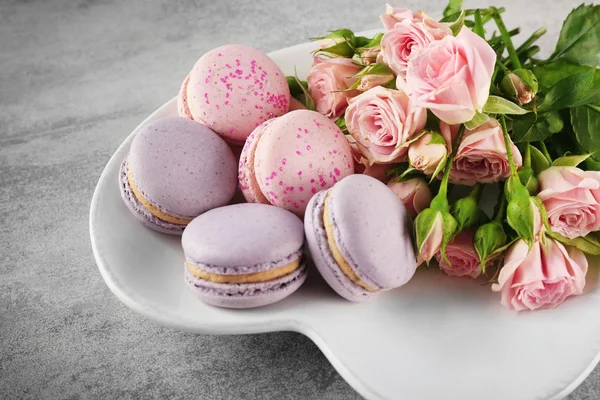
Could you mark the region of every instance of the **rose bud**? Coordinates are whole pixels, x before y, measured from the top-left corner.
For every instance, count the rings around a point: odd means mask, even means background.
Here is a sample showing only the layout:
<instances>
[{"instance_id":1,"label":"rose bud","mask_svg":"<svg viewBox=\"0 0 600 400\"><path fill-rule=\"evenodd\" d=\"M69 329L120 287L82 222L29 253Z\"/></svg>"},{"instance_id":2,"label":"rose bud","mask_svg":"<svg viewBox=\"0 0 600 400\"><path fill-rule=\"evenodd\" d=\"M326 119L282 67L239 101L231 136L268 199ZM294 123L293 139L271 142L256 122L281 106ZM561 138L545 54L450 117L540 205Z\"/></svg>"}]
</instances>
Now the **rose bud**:
<instances>
[{"instance_id":1,"label":"rose bud","mask_svg":"<svg viewBox=\"0 0 600 400\"><path fill-rule=\"evenodd\" d=\"M354 33L348 29L340 29L330 32L328 35L312 39L319 41L320 49L313 53L323 52L337 55L343 57L352 57L354 53L354 47L356 40Z\"/></svg>"},{"instance_id":2,"label":"rose bud","mask_svg":"<svg viewBox=\"0 0 600 400\"><path fill-rule=\"evenodd\" d=\"M531 102L538 90L538 82L536 77L530 70L522 69L518 69L509 73L503 78L500 86L503 92L509 96L517 100L520 105L527 104Z\"/></svg>"},{"instance_id":3,"label":"rose bud","mask_svg":"<svg viewBox=\"0 0 600 400\"><path fill-rule=\"evenodd\" d=\"M486 214L479 208L478 202L481 191L481 186L477 184L469 196L457 200L451 207L450 212L457 222L457 232L458 232L475 227L483 223L487 222L488 218Z\"/></svg>"},{"instance_id":4,"label":"rose bud","mask_svg":"<svg viewBox=\"0 0 600 400\"><path fill-rule=\"evenodd\" d=\"M346 90L356 82L357 78L353 77L361 70L361 67L348 58L339 58L316 58L307 79L310 94L315 104L316 110L322 114L332 119L337 119L343 114L348 104L348 99L361 93L355 90Z\"/></svg>"},{"instance_id":5,"label":"rose bud","mask_svg":"<svg viewBox=\"0 0 600 400\"><path fill-rule=\"evenodd\" d=\"M357 88L358 91L364 92L374 87L378 86L382 86L393 80L394 76L390 74L386 75L366 74L360 78L360 82Z\"/></svg>"},{"instance_id":6,"label":"rose bud","mask_svg":"<svg viewBox=\"0 0 600 400\"><path fill-rule=\"evenodd\" d=\"M504 265L500 271L497 284L492 284L492 290L501 293L501 304L510 309L518 311L554 308L562 303L568 297L582 294L585 284L585 277L588 267L588 263L584 254L576 248L572 247L565 248L562 244L549 238L542 241L537 239L532 247L522 240L517 241L508 250L504 259Z\"/></svg>"},{"instance_id":7,"label":"rose bud","mask_svg":"<svg viewBox=\"0 0 600 400\"><path fill-rule=\"evenodd\" d=\"M530 195L535 195L539 188L539 183L532 168L526 165L521 168L518 172L519 177L521 182L527 189Z\"/></svg>"},{"instance_id":8,"label":"rose bud","mask_svg":"<svg viewBox=\"0 0 600 400\"><path fill-rule=\"evenodd\" d=\"M448 156L448 148L445 140L443 136L436 132L427 132L414 142L409 145L408 155L410 163L413 167L421 171L426 175L431 176L436 176L441 170L445 164Z\"/></svg>"},{"instance_id":9,"label":"rose bud","mask_svg":"<svg viewBox=\"0 0 600 400\"><path fill-rule=\"evenodd\" d=\"M541 172L538 177L541 191L537 196L542 200L547 211L549 224L553 231L569 238L574 238L587 235L588 233L600 230L600 171L584 171L575 167L551 167Z\"/></svg>"},{"instance_id":10,"label":"rose bud","mask_svg":"<svg viewBox=\"0 0 600 400\"><path fill-rule=\"evenodd\" d=\"M414 224L418 255L418 263L426 262L427 264L439 251L444 260L449 263L445 254L446 245L452 238L455 232L457 224L456 221L449 212L441 211L431 208L427 208L418 214Z\"/></svg>"},{"instance_id":11,"label":"rose bud","mask_svg":"<svg viewBox=\"0 0 600 400\"><path fill-rule=\"evenodd\" d=\"M506 244L507 240L507 236L501 222L497 220L494 220L490 222L482 225L476 229L474 237L474 245L479 258L483 273L486 274L485 267L489 261L494 258L494 252Z\"/></svg>"},{"instance_id":12,"label":"rose bud","mask_svg":"<svg viewBox=\"0 0 600 400\"><path fill-rule=\"evenodd\" d=\"M482 270L478 255L473 244L473 230L468 230L460 233L451 240L446 249L447 258L451 263L447 263L441 256L441 252L435 255L441 269L448 275L461 277L466 276L474 279L480 275Z\"/></svg>"},{"instance_id":13,"label":"rose bud","mask_svg":"<svg viewBox=\"0 0 600 400\"><path fill-rule=\"evenodd\" d=\"M425 180L418 178L414 178L409 180L401 182L390 181L388 185L400 199L403 203L410 215L414 218L422 211L428 207L429 207L432 197L431 192Z\"/></svg>"},{"instance_id":14,"label":"rose bud","mask_svg":"<svg viewBox=\"0 0 600 400\"><path fill-rule=\"evenodd\" d=\"M518 235L522 239L527 243L531 245L541 231L543 225L539 205L535 197L523 197L519 196L514 198L508 202L506 215L508 223L511 227Z\"/></svg>"}]
</instances>

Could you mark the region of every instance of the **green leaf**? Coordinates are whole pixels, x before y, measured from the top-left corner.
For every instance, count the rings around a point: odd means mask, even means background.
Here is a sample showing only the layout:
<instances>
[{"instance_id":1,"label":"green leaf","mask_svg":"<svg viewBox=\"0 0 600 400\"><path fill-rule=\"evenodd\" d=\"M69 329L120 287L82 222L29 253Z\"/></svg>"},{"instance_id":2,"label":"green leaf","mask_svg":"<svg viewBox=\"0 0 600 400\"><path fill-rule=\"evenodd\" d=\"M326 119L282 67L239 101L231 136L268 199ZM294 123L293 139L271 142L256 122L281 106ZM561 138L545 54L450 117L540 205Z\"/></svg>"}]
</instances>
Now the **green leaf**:
<instances>
[{"instance_id":1,"label":"green leaf","mask_svg":"<svg viewBox=\"0 0 600 400\"><path fill-rule=\"evenodd\" d=\"M366 66L357 73L354 77L358 77L368 75L393 75L393 72L387 64L381 63L375 63Z\"/></svg>"},{"instance_id":2,"label":"green leaf","mask_svg":"<svg viewBox=\"0 0 600 400\"><path fill-rule=\"evenodd\" d=\"M531 151L531 166L535 174L538 175L543 171L549 168L550 164L546 158L540 150L530 144L529 144Z\"/></svg>"},{"instance_id":3,"label":"green leaf","mask_svg":"<svg viewBox=\"0 0 600 400\"><path fill-rule=\"evenodd\" d=\"M476 112L475 116L469 121L465 123L465 125L466 129L471 130L472 130L480 126L485 123L490 119L488 115L484 114L485 113Z\"/></svg>"},{"instance_id":4,"label":"green leaf","mask_svg":"<svg viewBox=\"0 0 600 400\"><path fill-rule=\"evenodd\" d=\"M542 90L547 91L561 80L569 76L588 71L590 68L594 69L596 68L572 64L563 60L558 60L558 61L543 65L534 67L533 71L538 80L539 85Z\"/></svg>"},{"instance_id":5,"label":"green leaf","mask_svg":"<svg viewBox=\"0 0 600 400\"><path fill-rule=\"evenodd\" d=\"M600 150L600 106L593 105L589 105L577 107L570 110L570 116L571 122L577 143L586 151L592 153Z\"/></svg>"},{"instance_id":6,"label":"green leaf","mask_svg":"<svg viewBox=\"0 0 600 400\"><path fill-rule=\"evenodd\" d=\"M461 11L463 0L449 0L448 4L444 10L443 13L443 17L447 17L457 13Z\"/></svg>"},{"instance_id":7,"label":"green leaf","mask_svg":"<svg viewBox=\"0 0 600 400\"><path fill-rule=\"evenodd\" d=\"M502 114L523 115L532 111L524 109L516 104L508 100L501 97L497 96L490 95L486 103L483 108L483 113L494 114Z\"/></svg>"},{"instance_id":8,"label":"green leaf","mask_svg":"<svg viewBox=\"0 0 600 400\"><path fill-rule=\"evenodd\" d=\"M568 166L575 167L577 166L591 156L591 154L586 154L582 155L575 155L559 157L553 161L552 166Z\"/></svg>"},{"instance_id":9,"label":"green leaf","mask_svg":"<svg viewBox=\"0 0 600 400\"><path fill-rule=\"evenodd\" d=\"M562 59L575 64L592 66L596 66L600 52L600 5L586 5L582 4L571 12L564 22L561 31L554 53L550 56L550 61Z\"/></svg>"},{"instance_id":10,"label":"green leaf","mask_svg":"<svg viewBox=\"0 0 600 400\"><path fill-rule=\"evenodd\" d=\"M595 69L589 69L589 70L569 76L561 80L549 89L543 102L538 108L539 111L546 111L559 110L565 108L576 107L585 104L590 101L585 99L589 97L588 92L594 81Z\"/></svg>"},{"instance_id":11,"label":"green leaf","mask_svg":"<svg viewBox=\"0 0 600 400\"><path fill-rule=\"evenodd\" d=\"M512 132L513 141L516 143L532 142L545 140L553 134L559 132L563 129L564 124L558 112L550 112L542 114L537 114L537 120L535 114L530 114L522 118L516 119L513 121Z\"/></svg>"},{"instance_id":12,"label":"green leaf","mask_svg":"<svg viewBox=\"0 0 600 400\"><path fill-rule=\"evenodd\" d=\"M547 234L554 239L565 245L572 246L577 248L585 253L592 255L600 255L600 242L598 239L597 233L592 233L584 237L580 237L572 239L566 237L558 233L552 231L548 231Z\"/></svg>"},{"instance_id":13,"label":"green leaf","mask_svg":"<svg viewBox=\"0 0 600 400\"><path fill-rule=\"evenodd\" d=\"M465 10L463 9L457 20L451 24L449 26L454 36L457 36L460 31L461 31L465 24Z\"/></svg>"}]
</instances>

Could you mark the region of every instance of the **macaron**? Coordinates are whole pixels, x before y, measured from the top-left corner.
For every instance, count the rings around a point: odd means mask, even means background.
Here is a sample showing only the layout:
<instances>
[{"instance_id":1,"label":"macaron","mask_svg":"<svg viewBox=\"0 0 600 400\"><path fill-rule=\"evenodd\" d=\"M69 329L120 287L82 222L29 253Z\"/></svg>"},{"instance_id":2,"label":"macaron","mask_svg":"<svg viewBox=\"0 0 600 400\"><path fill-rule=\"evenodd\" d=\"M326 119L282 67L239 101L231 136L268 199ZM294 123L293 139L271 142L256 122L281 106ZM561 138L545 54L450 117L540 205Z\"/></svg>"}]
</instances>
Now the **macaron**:
<instances>
[{"instance_id":1,"label":"macaron","mask_svg":"<svg viewBox=\"0 0 600 400\"><path fill-rule=\"evenodd\" d=\"M248 308L262 306L276 302L288 296L298 289L306 279L307 273L303 258L304 231L302 221L294 214L282 209L268 205L244 203L213 209L194 219L185 230L182 237L182 245L185 255L185 281L187 286L196 297L210 305L231 308Z\"/></svg>"},{"instance_id":2,"label":"macaron","mask_svg":"<svg viewBox=\"0 0 600 400\"><path fill-rule=\"evenodd\" d=\"M237 165L235 157L227 144L215 133L205 126L185 118L175 117L154 120L140 129L133 139L129 153L122 162L119 175L119 182L122 198L133 215L146 226L163 233L181 234L188 223L194 218L210 209L228 204L234 195L237 187Z\"/></svg>"},{"instance_id":3,"label":"macaron","mask_svg":"<svg viewBox=\"0 0 600 400\"><path fill-rule=\"evenodd\" d=\"M407 211L398 197L383 183L372 177L357 174L346 178L330 189L322 191L311 199L304 219L306 239L310 253L318 270L329 285L340 295L350 301L359 302L367 300L380 292L399 287L408 282L414 274L417 266L412 241L412 223Z\"/></svg>"},{"instance_id":4,"label":"macaron","mask_svg":"<svg viewBox=\"0 0 600 400\"><path fill-rule=\"evenodd\" d=\"M198 60L180 88L178 98L179 115L202 123L221 135L228 143L241 146L254 128L266 120L285 114L289 111L291 96L285 75L275 62L262 52L249 46L231 44L218 47L206 53Z\"/></svg>"},{"instance_id":5,"label":"macaron","mask_svg":"<svg viewBox=\"0 0 600 400\"><path fill-rule=\"evenodd\" d=\"M350 146L343 133L335 123L318 112L306 110L295 110L285 115L266 122L253 131L246 142L240 159L238 177L241 189L247 201L270 204L289 210L302 217L309 201L318 191L331 187L337 182L354 173L354 164Z\"/></svg>"}]
</instances>

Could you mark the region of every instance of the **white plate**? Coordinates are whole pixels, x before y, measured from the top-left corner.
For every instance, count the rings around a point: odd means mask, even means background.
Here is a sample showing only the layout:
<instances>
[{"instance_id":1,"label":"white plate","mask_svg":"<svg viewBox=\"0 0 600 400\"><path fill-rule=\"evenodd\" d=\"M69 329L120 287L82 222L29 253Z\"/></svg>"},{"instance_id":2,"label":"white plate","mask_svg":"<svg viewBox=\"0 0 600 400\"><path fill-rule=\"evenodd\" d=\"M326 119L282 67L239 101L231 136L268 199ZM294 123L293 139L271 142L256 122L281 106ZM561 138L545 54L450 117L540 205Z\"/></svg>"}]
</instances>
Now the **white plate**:
<instances>
[{"instance_id":1,"label":"white plate","mask_svg":"<svg viewBox=\"0 0 600 400\"><path fill-rule=\"evenodd\" d=\"M254 310L230 310L211 307L196 300L184 286L182 264L184 260L179 238L160 234L144 227L132 217L120 198L117 180L120 163L126 154L138 127L127 138L110 160L100 178L91 203L90 231L94 254L101 273L111 291L131 309L163 325L184 331L213 334L233 334L278 331L297 331L310 337L349 384L367 399L442 399L481 400L558 399L564 397L583 381L600 359L600 290L597 259L591 266L585 295L569 300L555 310L516 314L503 308L490 288L465 279L447 277L434 270L420 270L412 281L402 288L383 294L364 304L353 304L340 298L324 284L314 269L305 285L297 292L280 303ZM307 76L314 44L306 43L269 54L287 74L293 74L295 64L299 76ZM141 126L154 119L176 115L176 100L172 99L142 122Z\"/></svg>"}]
</instances>

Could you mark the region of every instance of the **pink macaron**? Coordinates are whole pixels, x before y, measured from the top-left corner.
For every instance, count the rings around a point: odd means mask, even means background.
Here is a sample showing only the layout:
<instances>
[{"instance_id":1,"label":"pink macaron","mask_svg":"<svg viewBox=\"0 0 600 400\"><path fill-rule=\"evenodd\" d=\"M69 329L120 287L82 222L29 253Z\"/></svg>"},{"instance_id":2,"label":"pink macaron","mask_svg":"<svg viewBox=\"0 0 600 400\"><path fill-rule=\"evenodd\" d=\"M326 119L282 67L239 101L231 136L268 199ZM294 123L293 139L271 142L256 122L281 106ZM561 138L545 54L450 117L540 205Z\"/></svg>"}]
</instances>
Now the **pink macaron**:
<instances>
[{"instance_id":1,"label":"pink macaron","mask_svg":"<svg viewBox=\"0 0 600 400\"><path fill-rule=\"evenodd\" d=\"M247 201L270 204L289 210L302 217L309 201L314 194L333 185L345 177L354 173L354 165L350 145L341 131L334 122L317 112L306 110L296 110L278 118L266 122L253 131L246 142L240 159L238 176L241 189Z\"/></svg>"},{"instance_id":2,"label":"pink macaron","mask_svg":"<svg viewBox=\"0 0 600 400\"><path fill-rule=\"evenodd\" d=\"M273 60L259 50L243 45L225 45L209 51L198 60L190 73L185 79L179 91L178 100L179 115L200 122L220 134L229 144L242 145L250 133L264 121L288 113L291 96L285 75Z\"/></svg>"}]
</instances>

